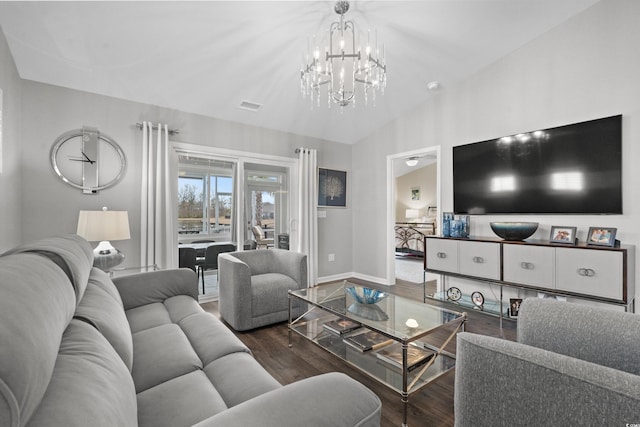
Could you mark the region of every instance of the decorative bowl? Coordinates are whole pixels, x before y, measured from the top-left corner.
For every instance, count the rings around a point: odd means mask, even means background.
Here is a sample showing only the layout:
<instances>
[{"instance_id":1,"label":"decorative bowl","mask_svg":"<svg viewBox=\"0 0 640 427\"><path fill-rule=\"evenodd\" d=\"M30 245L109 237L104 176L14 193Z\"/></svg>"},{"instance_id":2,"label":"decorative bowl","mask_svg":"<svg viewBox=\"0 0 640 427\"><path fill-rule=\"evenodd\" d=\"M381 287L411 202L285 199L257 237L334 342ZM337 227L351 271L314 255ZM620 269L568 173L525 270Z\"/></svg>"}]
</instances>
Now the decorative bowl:
<instances>
[{"instance_id":1,"label":"decorative bowl","mask_svg":"<svg viewBox=\"0 0 640 427\"><path fill-rule=\"evenodd\" d=\"M369 288L357 286L350 286L346 287L346 291L360 304L374 304L380 301L387 297L387 294L383 292L376 289Z\"/></svg>"},{"instance_id":2,"label":"decorative bowl","mask_svg":"<svg viewBox=\"0 0 640 427\"><path fill-rule=\"evenodd\" d=\"M539 224L536 222L491 222L490 225L494 233L505 240L514 241L524 240L534 234L537 229Z\"/></svg>"}]
</instances>

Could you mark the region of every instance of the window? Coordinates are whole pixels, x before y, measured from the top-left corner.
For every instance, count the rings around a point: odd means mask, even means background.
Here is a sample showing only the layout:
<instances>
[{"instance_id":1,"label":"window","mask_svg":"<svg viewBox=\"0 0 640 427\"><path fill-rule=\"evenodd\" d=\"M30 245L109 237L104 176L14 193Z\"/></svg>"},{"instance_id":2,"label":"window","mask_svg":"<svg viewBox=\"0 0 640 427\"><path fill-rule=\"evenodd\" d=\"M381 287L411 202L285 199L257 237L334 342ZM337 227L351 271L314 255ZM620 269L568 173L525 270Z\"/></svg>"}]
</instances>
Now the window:
<instances>
[{"instance_id":1,"label":"window","mask_svg":"<svg viewBox=\"0 0 640 427\"><path fill-rule=\"evenodd\" d=\"M181 240L188 238L200 237L204 236L211 237L215 236L217 241L231 241L231 231L233 196L233 166L232 162L181 155L179 159L178 198L178 232Z\"/></svg>"}]
</instances>

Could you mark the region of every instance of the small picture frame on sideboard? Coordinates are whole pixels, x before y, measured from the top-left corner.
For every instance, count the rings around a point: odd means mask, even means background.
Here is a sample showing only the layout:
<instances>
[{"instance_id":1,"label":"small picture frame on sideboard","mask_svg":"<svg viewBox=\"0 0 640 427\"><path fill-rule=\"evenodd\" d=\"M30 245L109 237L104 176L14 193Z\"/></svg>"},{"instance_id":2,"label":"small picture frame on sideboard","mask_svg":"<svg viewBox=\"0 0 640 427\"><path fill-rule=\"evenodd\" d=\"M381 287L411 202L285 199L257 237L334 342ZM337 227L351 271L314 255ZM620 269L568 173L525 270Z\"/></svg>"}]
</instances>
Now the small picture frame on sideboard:
<instances>
[{"instance_id":1,"label":"small picture frame on sideboard","mask_svg":"<svg viewBox=\"0 0 640 427\"><path fill-rule=\"evenodd\" d=\"M577 231L577 227L561 226L551 226L550 239L550 243L558 243L574 245L577 241L576 236Z\"/></svg>"},{"instance_id":2,"label":"small picture frame on sideboard","mask_svg":"<svg viewBox=\"0 0 640 427\"><path fill-rule=\"evenodd\" d=\"M587 245L595 245L613 247L616 245L616 238L617 229L609 227L590 227L587 236Z\"/></svg>"},{"instance_id":3,"label":"small picture frame on sideboard","mask_svg":"<svg viewBox=\"0 0 640 427\"><path fill-rule=\"evenodd\" d=\"M509 317L513 318L517 318L522 300L521 298L510 298L509 313Z\"/></svg>"}]
</instances>

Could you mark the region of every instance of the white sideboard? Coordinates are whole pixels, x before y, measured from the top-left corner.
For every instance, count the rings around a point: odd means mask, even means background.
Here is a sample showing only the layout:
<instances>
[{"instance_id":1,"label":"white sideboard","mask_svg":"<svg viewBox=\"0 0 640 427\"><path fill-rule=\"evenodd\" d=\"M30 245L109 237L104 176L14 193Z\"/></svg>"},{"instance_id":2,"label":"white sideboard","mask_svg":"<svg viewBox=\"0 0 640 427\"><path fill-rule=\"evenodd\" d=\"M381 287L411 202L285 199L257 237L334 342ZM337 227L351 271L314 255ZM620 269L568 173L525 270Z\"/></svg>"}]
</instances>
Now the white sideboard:
<instances>
[{"instance_id":1,"label":"white sideboard","mask_svg":"<svg viewBox=\"0 0 640 427\"><path fill-rule=\"evenodd\" d=\"M635 247L631 245L621 245L617 247L593 246L584 244L572 245L553 244L547 241L508 241L492 238L475 238L461 239L427 236L425 240L424 271L438 274L494 283L499 285L533 290L624 306L625 310L634 312L635 284Z\"/></svg>"}]
</instances>

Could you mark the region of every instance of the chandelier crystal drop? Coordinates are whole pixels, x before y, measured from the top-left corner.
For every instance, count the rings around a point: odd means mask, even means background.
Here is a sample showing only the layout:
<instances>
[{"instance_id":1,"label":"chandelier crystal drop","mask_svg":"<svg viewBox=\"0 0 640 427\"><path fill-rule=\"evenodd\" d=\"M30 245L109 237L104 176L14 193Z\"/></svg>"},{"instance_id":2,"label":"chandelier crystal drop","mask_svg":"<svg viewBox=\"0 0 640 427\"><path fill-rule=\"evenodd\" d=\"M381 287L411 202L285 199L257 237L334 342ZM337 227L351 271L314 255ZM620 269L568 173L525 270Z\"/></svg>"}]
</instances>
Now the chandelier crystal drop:
<instances>
[{"instance_id":1,"label":"chandelier crystal drop","mask_svg":"<svg viewBox=\"0 0 640 427\"><path fill-rule=\"evenodd\" d=\"M376 93L379 89L383 95L386 84L386 65L384 44L381 53L378 47L376 32L375 36L374 45L371 44L370 33L367 33L364 49L362 49L360 36L356 31L353 21L345 20L345 15L349 8L349 1L337 1L334 8L335 12L340 16L340 21L332 22L329 28L327 41L322 56L320 48L314 39L313 46L305 56L303 65L300 72L301 84L301 90L304 97L309 97L312 104L320 105L322 93L326 91L328 107L335 103L342 107L352 104L355 108L356 94L363 97L366 106L370 96L375 104Z\"/></svg>"}]
</instances>

